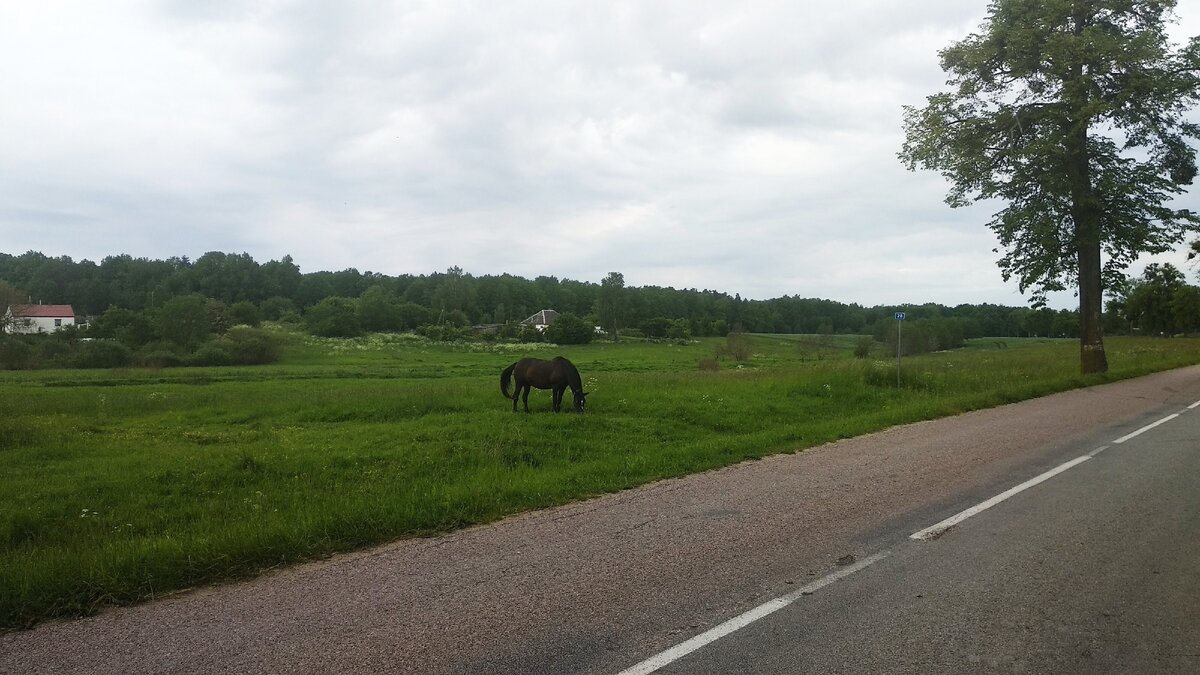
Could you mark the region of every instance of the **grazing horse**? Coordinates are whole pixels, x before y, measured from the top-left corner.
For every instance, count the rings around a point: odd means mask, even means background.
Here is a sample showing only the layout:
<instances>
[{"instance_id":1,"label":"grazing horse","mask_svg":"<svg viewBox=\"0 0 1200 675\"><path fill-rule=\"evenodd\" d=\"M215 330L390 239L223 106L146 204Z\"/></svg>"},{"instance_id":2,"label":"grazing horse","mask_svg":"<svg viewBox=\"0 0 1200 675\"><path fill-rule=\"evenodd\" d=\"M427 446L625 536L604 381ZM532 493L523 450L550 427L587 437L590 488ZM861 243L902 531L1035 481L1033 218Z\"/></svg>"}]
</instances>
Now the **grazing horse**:
<instances>
[{"instance_id":1,"label":"grazing horse","mask_svg":"<svg viewBox=\"0 0 1200 675\"><path fill-rule=\"evenodd\" d=\"M586 394L583 390L580 374L574 365L568 360L560 356L549 361L532 358L524 358L508 367L502 372L500 380L502 395L513 400L513 411L517 412L517 403L519 396L523 399L525 413L529 413L528 398L531 386L541 389L553 389L553 410L559 413L565 389L569 386L572 392L575 411L584 413ZM508 389L510 378L515 378L515 391L510 395Z\"/></svg>"}]
</instances>

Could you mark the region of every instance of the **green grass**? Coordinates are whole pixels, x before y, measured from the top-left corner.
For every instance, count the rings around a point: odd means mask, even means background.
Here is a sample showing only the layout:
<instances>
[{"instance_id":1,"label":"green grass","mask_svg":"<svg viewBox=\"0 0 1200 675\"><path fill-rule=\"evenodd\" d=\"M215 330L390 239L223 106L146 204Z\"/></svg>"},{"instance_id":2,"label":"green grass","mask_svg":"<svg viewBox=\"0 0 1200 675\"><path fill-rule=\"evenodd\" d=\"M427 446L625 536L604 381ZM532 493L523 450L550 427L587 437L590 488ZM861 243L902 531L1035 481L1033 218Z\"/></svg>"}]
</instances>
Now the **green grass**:
<instances>
[{"instance_id":1,"label":"green grass","mask_svg":"<svg viewBox=\"0 0 1200 675\"><path fill-rule=\"evenodd\" d=\"M283 362L271 367L0 373L0 610L0 628L13 629L52 617L76 616L214 581L249 576L266 568L407 536L420 536L765 455L791 451L901 423L941 416L1200 361L1200 340L1109 339L1110 373L1102 378L1078 376L1078 345L1075 341L980 340L958 351L904 359L903 388L896 390L894 360L849 358L854 340L844 339L819 355L790 336L757 336L751 361L741 368L724 358L718 372L700 372L696 363L718 351L721 341L705 340L685 345L629 343L557 348L435 345L397 336L333 342L291 336ZM498 392L499 370L525 354L547 357L561 353L578 364L590 394L588 415L552 414L547 391L530 395L533 414L515 414Z\"/></svg>"}]
</instances>

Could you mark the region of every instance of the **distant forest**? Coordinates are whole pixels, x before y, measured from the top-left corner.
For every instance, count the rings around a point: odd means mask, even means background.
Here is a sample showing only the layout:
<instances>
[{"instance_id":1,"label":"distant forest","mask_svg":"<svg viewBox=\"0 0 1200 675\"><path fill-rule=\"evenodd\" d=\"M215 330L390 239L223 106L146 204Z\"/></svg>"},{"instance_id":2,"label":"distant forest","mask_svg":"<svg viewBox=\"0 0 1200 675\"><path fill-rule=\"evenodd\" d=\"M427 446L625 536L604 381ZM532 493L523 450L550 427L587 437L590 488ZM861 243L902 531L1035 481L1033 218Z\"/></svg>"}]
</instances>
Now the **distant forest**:
<instances>
[{"instance_id":1,"label":"distant forest","mask_svg":"<svg viewBox=\"0 0 1200 675\"><path fill-rule=\"evenodd\" d=\"M78 314L98 317L113 307L136 312L150 311L179 296L198 296L231 306L253 304L265 320L297 318L329 298L351 299L365 306L388 307L389 325L373 327L405 331L424 324L450 323L455 325L514 324L545 308L599 322L602 312L616 317L624 331L652 336L678 325L694 336L723 335L738 328L753 333L832 334L873 334L881 338L895 326L894 312L905 311L910 325L935 324L955 338L990 337L1077 337L1077 312L984 304L949 307L937 304L869 307L795 295L766 300L749 300L717 290L680 289L654 286L624 287L620 274L610 274L604 284L545 276L528 279L507 274L475 276L456 267L440 273L390 275L356 270L302 272L289 255L260 264L247 254L208 252L193 261L184 256L160 260L111 255L98 263L30 252L19 255L0 253L0 289L6 301L72 305ZM607 300L604 287L615 277L621 288L609 289Z\"/></svg>"}]
</instances>

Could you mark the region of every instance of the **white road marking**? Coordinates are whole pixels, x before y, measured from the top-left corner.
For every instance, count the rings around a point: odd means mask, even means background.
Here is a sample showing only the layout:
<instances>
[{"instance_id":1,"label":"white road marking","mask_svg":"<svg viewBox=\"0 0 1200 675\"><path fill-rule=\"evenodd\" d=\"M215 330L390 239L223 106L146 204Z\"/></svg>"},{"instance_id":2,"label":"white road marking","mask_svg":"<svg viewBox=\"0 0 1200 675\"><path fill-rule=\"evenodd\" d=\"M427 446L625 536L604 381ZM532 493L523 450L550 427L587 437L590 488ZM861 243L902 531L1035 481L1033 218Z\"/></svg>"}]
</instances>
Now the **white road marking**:
<instances>
[{"instance_id":1,"label":"white road marking","mask_svg":"<svg viewBox=\"0 0 1200 675\"><path fill-rule=\"evenodd\" d=\"M1113 441L1114 444L1121 444L1160 425L1172 420L1180 416L1177 412L1145 426L1133 432Z\"/></svg>"},{"instance_id":2,"label":"white road marking","mask_svg":"<svg viewBox=\"0 0 1200 675\"><path fill-rule=\"evenodd\" d=\"M647 659L623 671L617 675L647 675L711 643L791 604L803 596L811 594L818 590L867 567L889 556L891 551L883 551L828 575L793 592L762 604L701 634Z\"/></svg>"},{"instance_id":3,"label":"white road marking","mask_svg":"<svg viewBox=\"0 0 1200 675\"><path fill-rule=\"evenodd\" d=\"M793 592L760 605L707 631L622 671L617 675L647 675L769 615L818 590L867 567L889 556L891 551L883 551L828 575ZM1078 457L940 522L910 535L913 540L926 540L937 536L959 523L1057 475L1093 458L1111 447L1107 445L1096 448L1086 455ZM1177 412L1111 442L1115 444L1121 444L1181 415ZM1188 406L1189 410L1200 408L1200 400Z\"/></svg>"},{"instance_id":4,"label":"white road marking","mask_svg":"<svg viewBox=\"0 0 1200 675\"><path fill-rule=\"evenodd\" d=\"M940 534L966 519L998 504L1019 493L1092 458L1092 455L1083 455L1012 488L975 506L961 512L936 524L912 534L910 538L916 540L927 540Z\"/></svg>"}]
</instances>

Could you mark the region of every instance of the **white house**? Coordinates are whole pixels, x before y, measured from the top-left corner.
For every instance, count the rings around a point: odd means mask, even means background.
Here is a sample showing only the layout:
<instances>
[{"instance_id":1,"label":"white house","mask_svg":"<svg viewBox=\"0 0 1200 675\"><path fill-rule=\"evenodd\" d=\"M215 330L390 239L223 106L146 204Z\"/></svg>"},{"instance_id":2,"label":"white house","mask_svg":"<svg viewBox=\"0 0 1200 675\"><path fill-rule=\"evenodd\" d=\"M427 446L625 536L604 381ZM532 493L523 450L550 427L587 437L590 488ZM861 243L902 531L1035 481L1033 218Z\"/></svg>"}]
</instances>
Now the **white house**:
<instances>
[{"instance_id":1,"label":"white house","mask_svg":"<svg viewBox=\"0 0 1200 675\"><path fill-rule=\"evenodd\" d=\"M71 305L29 305L10 305L5 314L5 329L7 333L24 334L55 332L66 326L72 326L76 325L74 310Z\"/></svg>"},{"instance_id":2,"label":"white house","mask_svg":"<svg viewBox=\"0 0 1200 675\"><path fill-rule=\"evenodd\" d=\"M530 325L542 333L546 328L557 320L559 313L552 309L544 309L520 322L524 325Z\"/></svg>"}]
</instances>

